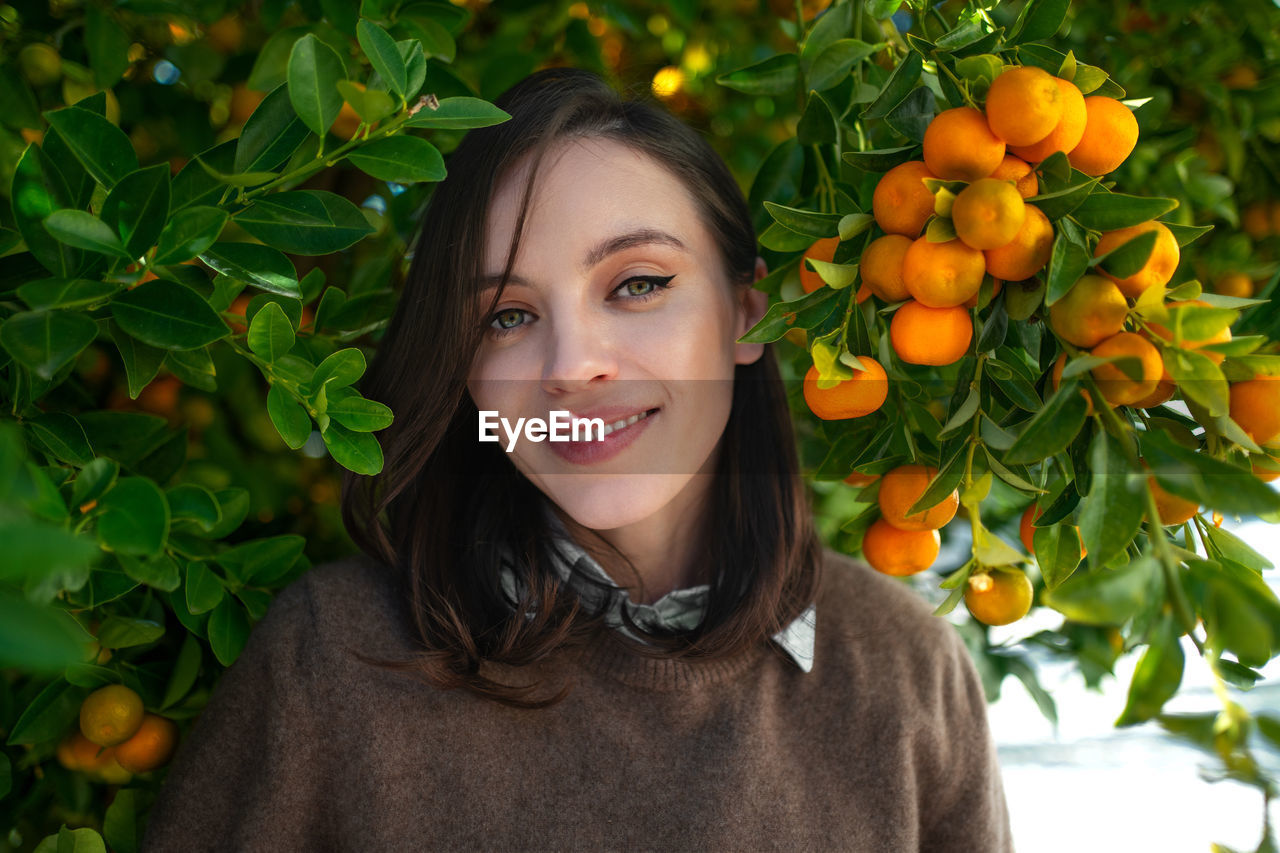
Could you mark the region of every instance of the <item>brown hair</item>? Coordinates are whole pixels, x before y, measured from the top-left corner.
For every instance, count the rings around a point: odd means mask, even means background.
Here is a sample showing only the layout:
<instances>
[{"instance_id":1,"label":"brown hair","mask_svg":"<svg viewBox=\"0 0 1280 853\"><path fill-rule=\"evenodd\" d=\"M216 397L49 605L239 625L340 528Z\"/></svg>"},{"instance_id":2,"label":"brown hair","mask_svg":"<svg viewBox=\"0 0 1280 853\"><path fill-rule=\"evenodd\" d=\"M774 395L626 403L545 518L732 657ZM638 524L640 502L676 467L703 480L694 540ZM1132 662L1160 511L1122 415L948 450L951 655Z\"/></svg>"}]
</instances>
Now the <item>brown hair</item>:
<instances>
[{"instance_id":1,"label":"brown hair","mask_svg":"<svg viewBox=\"0 0 1280 853\"><path fill-rule=\"evenodd\" d=\"M403 292L364 381L363 393L392 407L396 420L379 435L386 454L383 472L371 477L344 474L342 500L343 521L359 548L397 572L424 652L406 661L365 661L404 672L443 689L459 687L518 708L546 707L563 699L569 688L541 701L519 698L537 685L506 685L478 673L482 659L517 667L542 659L558 648L596 641L621 643L641 655L710 659L727 658L765 641L799 615L816 596L822 555L801 481L787 399L771 344L754 363L735 366L733 401L713 484L707 557L713 573L705 618L692 630L645 629L622 614L628 628L649 642L637 642L603 626L617 590L594 612L560 578L552 561L562 558L537 507L544 496L495 445L476 442L477 409L466 392L467 371L480 344L489 317L510 276L538 165L553 143L582 136L615 140L651 157L686 185L719 249L732 288L752 287L757 241L743 193L719 156L697 132L648 100L624 100L596 74L569 68L552 68L533 73L494 102L512 116L502 124L470 131L449 158L447 178L437 185L422 222ZM487 218L494 189L525 154L533 158L506 267L488 312L476 315ZM504 596L499 573L505 553L526 591L518 602ZM593 581L575 565L575 580Z\"/></svg>"}]
</instances>

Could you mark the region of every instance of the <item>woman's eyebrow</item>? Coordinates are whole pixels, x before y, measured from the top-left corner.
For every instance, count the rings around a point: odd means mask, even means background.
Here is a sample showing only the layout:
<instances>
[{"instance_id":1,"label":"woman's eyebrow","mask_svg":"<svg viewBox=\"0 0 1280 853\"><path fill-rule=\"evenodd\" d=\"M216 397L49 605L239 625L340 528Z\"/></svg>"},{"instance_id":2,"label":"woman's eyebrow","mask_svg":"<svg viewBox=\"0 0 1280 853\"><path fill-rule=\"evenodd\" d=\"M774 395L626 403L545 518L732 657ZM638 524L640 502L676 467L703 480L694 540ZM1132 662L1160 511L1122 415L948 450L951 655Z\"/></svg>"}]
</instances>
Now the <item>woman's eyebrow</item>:
<instances>
[{"instance_id":1,"label":"woman's eyebrow","mask_svg":"<svg viewBox=\"0 0 1280 853\"><path fill-rule=\"evenodd\" d=\"M634 247L646 245L666 245L684 252L689 251L682 240L660 229L642 228L626 233L617 235L604 239L589 251L580 264L580 269L585 272L597 265L611 255ZM489 274L481 278L481 292L496 288L501 278L501 274ZM508 285L534 288L530 282L514 272L508 279Z\"/></svg>"}]
</instances>

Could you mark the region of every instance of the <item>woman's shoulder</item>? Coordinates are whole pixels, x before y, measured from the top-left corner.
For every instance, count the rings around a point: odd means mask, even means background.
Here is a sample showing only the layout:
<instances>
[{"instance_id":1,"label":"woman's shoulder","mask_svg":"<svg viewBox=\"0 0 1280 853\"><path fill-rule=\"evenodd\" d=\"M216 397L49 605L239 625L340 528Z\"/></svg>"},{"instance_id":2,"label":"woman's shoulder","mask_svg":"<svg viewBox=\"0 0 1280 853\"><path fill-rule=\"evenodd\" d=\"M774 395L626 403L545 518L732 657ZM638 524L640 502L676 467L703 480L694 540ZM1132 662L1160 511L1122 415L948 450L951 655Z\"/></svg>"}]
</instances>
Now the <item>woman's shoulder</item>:
<instances>
[{"instance_id":1,"label":"woman's shoulder","mask_svg":"<svg viewBox=\"0 0 1280 853\"><path fill-rule=\"evenodd\" d=\"M332 559L316 565L299 577L295 584L303 587L312 609L316 634L327 644L340 643L372 655L397 654L408 648L411 626L407 592L401 587L401 579L392 567L362 552Z\"/></svg>"},{"instance_id":2,"label":"woman's shoulder","mask_svg":"<svg viewBox=\"0 0 1280 853\"><path fill-rule=\"evenodd\" d=\"M913 587L910 579L892 577L877 571L864 562L826 546L823 550L823 571L816 610L819 641L825 636L829 654L858 666L874 660L881 666L888 664L917 668L953 658L965 646L955 627L943 617L934 615L933 609Z\"/></svg>"}]
</instances>

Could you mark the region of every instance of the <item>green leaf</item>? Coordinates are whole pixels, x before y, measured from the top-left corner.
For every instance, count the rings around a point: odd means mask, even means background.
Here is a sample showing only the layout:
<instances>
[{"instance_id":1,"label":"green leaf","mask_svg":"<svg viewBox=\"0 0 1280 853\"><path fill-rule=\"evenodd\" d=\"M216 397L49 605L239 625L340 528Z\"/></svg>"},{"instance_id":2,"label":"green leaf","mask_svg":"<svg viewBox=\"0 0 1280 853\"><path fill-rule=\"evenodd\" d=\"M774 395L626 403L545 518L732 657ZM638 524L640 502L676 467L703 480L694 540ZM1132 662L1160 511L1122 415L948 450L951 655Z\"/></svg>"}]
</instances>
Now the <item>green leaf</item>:
<instances>
[{"instance_id":1,"label":"green leaf","mask_svg":"<svg viewBox=\"0 0 1280 853\"><path fill-rule=\"evenodd\" d=\"M418 16L405 20L406 28L415 34L427 56L438 58L443 62L450 63L456 58L456 45L450 32L439 21L423 16ZM397 42L402 48L405 42Z\"/></svg>"},{"instance_id":2,"label":"green leaf","mask_svg":"<svg viewBox=\"0 0 1280 853\"><path fill-rule=\"evenodd\" d=\"M199 255L214 244L228 220L228 213L218 208L196 205L180 210L169 219L160 235L154 263L159 264L182 263Z\"/></svg>"},{"instance_id":3,"label":"green leaf","mask_svg":"<svg viewBox=\"0 0 1280 853\"><path fill-rule=\"evenodd\" d=\"M790 328L813 328L827 319L838 306L841 292L828 288L820 288L799 299L788 302L776 302L771 305L762 319L737 341L741 343L769 343L782 338Z\"/></svg>"},{"instance_id":4,"label":"green leaf","mask_svg":"<svg viewBox=\"0 0 1280 853\"><path fill-rule=\"evenodd\" d=\"M371 432L384 429L394 421L391 409L382 403L364 398L350 388L336 388L329 387L326 414L347 428L357 432Z\"/></svg>"},{"instance_id":5,"label":"green leaf","mask_svg":"<svg viewBox=\"0 0 1280 853\"><path fill-rule=\"evenodd\" d=\"M280 85L266 96L246 122L236 145L233 167L235 172L242 173L274 170L296 151L309 134L308 127L293 110L287 85Z\"/></svg>"},{"instance_id":6,"label":"green leaf","mask_svg":"<svg viewBox=\"0 0 1280 853\"><path fill-rule=\"evenodd\" d=\"M357 348L344 348L333 353L327 357L317 366L310 384L309 395L316 395L323 386L328 386L328 391L351 385L363 375L366 369L366 362L363 352Z\"/></svg>"},{"instance_id":7,"label":"green leaf","mask_svg":"<svg viewBox=\"0 0 1280 853\"><path fill-rule=\"evenodd\" d=\"M239 580L242 584L260 586L268 585L283 576L297 561L303 553L306 542L305 537L290 534L251 541L237 545L218 554L215 559L232 576Z\"/></svg>"},{"instance_id":8,"label":"green leaf","mask_svg":"<svg viewBox=\"0 0 1280 853\"><path fill-rule=\"evenodd\" d=\"M192 562L187 567L185 587L185 598L190 614L197 615L209 611L219 605L225 599L225 589L220 579L202 562Z\"/></svg>"},{"instance_id":9,"label":"green leaf","mask_svg":"<svg viewBox=\"0 0 1280 853\"><path fill-rule=\"evenodd\" d=\"M291 449L297 450L305 444L311 433L311 418L306 409L287 391L280 386L273 384L268 391L267 402L268 413L272 422L280 436Z\"/></svg>"},{"instance_id":10,"label":"green leaf","mask_svg":"<svg viewBox=\"0 0 1280 853\"><path fill-rule=\"evenodd\" d=\"M195 683L202 658L200 642L191 634L187 634L179 651L159 709L164 710L184 698Z\"/></svg>"},{"instance_id":11,"label":"green leaf","mask_svg":"<svg viewBox=\"0 0 1280 853\"><path fill-rule=\"evenodd\" d=\"M113 853L137 853L139 842L137 822L137 790L129 788L117 791L104 815L103 834Z\"/></svg>"},{"instance_id":12,"label":"green leaf","mask_svg":"<svg viewBox=\"0 0 1280 853\"><path fill-rule=\"evenodd\" d=\"M1082 559L1080 534L1074 526L1059 523L1046 527L1034 527L1033 540L1034 554L1047 588L1051 590L1055 589L1075 571Z\"/></svg>"},{"instance_id":13,"label":"green leaf","mask_svg":"<svg viewBox=\"0 0 1280 853\"><path fill-rule=\"evenodd\" d=\"M13 175L11 201L15 223L28 249L45 268L61 277L74 277L80 263L80 255L78 251L57 239L47 231L44 222L48 216L59 209L75 207L70 190L55 164L38 145L30 144L19 159Z\"/></svg>"},{"instance_id":14,"label":"green leaf","mask_svg":"<svg viewBox=\"0 0 1280 853\"><path fill-rule=\"evenodd\" d=\"M308 26L292 26L275 30L259 49L247 82L248 89L266 92L274 89L286 82L288 59L294 43L310 30Z\"/></svg>"},{"instance_id":15,"label":"green leaf","mask_svg":"<svg viewBox=\"0 0 1280 853\"><path fill-rule=\"evenodd\" d=\"M73 485L71 504L78 507L98 498L115 483L119 472L119 464L114 460L103 456L91 461L79 471Z\"/></svg>"},{"instance_id":16,"label":"green leaf","mask_svg":"<svg viewBox=\"0 0 1280 853\"><path fill-rule=\"evenodd\" d=\"M799 85L800 77L798 58L794 53L776 55L764 60L733 71L718 75L715 81L721 85L749 95L782 95L794 92Z\"/></svg>"},{"instance_id":17,"label":"green leaf","mask_svg":"<svg viewBox=\"0 0 1280 853\"><path fill-rule=\"evenodd\" d=\"M80 308L94 305L104 301L121 288L117 284L98 280L80 279L47 278L27 282L19 286L16 291L19 296L32 310Z\"/></svg>"},{"instance_id":18,"label":"green leaf","mask_svg":"<svg viewBox=\"0 0 1280 853\"><path fill-rule=\"evenodd\" d=\"M1173 613L1169 611L1162 614L1149 646L1138 663L1133 676L1124 710L1115 723L1116 727L1135 725L1149 720L1160 713L1165 703L1175 695L1182 681L1185 662L1180 640L1181 633Z\"/></svg>"},{"instance_id":19,"label":"green leaf","mask_svg":"<svg viewBox=\"0 0 1280 853\"><path fill-rule=\"evenodd\" d=\"M1203 407L1211 417L1218 417L1229 413L1229 387L1220 367L1204 354L1174 347L1165 350L1165 362L1170 375L1186 397Z\"/></svg>"},{"instance_id":20,"label":"green leaf","mask_svg":"<svg viewBox=\"0 0 1280 853\"><path fill-rule=\"evenodd\" d=\"M1210 225L1197 226L1180 224L1171 222L1162 222L1172 233L1180 248L1193 242L1201 236L1212 230L1214 226Z\"/></svg>"},{"instance_id":21,"label":"green leaf","mask_svg":"<svg viewBox=\"0 0 1280 853\"><path fill-rule=\"evenodd\" d=\"M906 98L915 87L921 76L923 57L915 51L911 51L896 68L886 82L879 95L863 112L862 118L882 118Z\"/></svg>"},{"instance_id":22,"label":"green leaf","mask_svg":"<svg viewBox=\"0 0 1280 853\"><path fill-rule=\"evenodd\" d=\"M294 346L295 336L293 326L278 303L269 302L254 315L249 327L247 342L252 351L271 363L289 351Z\"/></svg>"},{"instance_id":23,"label":"green leaf","mask_svg":"<svg viewBox=\"0 0 1280 853\"><path fill-rule=\"evenodd\" d=\"M1034 204L1052 221L1057 221L1071 214L1088 199L1098 183L1098 178L1088 178L1080 173L1074 174L1085 179L1052 191L1041 193L1026 200L1027 204Z\"/></svg>"},{"instance_id":24,"label":"green leaf","mask_svg":"<svg viewBox=\"0 0 1280 853\"><path fill-rule=\"evenodd\" d=\"M870 44L853 38L844 38L831 43L815 58L807 73L807 83L811 89L821 92L836 86L846 78L854 66L875 52L881 46Z\"/></svg>"},{"instance_id":25,"label":"green leaf","mask_svg":"<svg viewBox=\"0 0 1280 853\"><path fill-rule=\"evenodd\" d=\"M126 333L113 319L109 324L110 334L119 351L126 371L130 399L136 399L143 389L156 376L164 358L164 350L139 341Z\"/></svg>"},{"instance_id":26,"label":"green leaf","mask_svg":"<svg viewBox=\"0 0 1280 853\"><path fill-rule=\"evenodd\" d=\"M835 142L837 137L837 124L831 107L817 91L811 90L796 130L797 141L803 145L815 145Z\"/></svg>"},{"instance_id":27,"label":"green leaf","mask_svg":"<svg viewBox=\"0 0 1280 853\"><path fill-rule=\"evenodd\" d=\"M221 508L214 494L205 487L192 483L183 483L166 490L166 497L170 506L172 522L176 525L181 521L190 522L207 532L213 530L223 518Z\"/></svg>"},{"instance_id":28,"label":"green leaf","mask_svg":"<svg viewBox=\"0 0 1280 853\"><path fill-rule=\"evenodd\" d=\"M131 259L131 255L127 252L112 228L100 219L85 211L66 209L53 211L44 221L44 227L54 238L70 246L118 258Z\"/></svg>"},{"instance_id":29,"label":"green leaf","mask_svg":"<svg viewBox=\"0 0 1280 853\"><path fill-rule=\"evenodd\" d=\"M212 392L217 390L216 370L207 347L200 347L188 350L166 350L163 364L183 383L205 391Z\"/></svg>"},{"instance_id":30,"label":"green leaf","mask_svg":"<svg viewBox=\"0 0 1280 853\"><path fill-rule=\"evenodd\" d=\"M60 460L76 466L87 466L93 459L94 454L82 427L74 417L62 412L49 412L26 419L26 425L35 440Z\"/></svg>"},{"instance_id":31,"label":"green leaf","mask_svg":"<svg viewBox=\"0 0 1280 853\"><path fill-rule=\"evenodd\" d=\"M352 431L332 420L327 429L322 432L322 437L333 459L339 464L357 474L371 475L379 473L383 466L383 454L377 439L370 433Z\"/></svg>"},{"instance_id":32,"label":"green leaf","mask_svg":"<svg viewBox=\"0 0 1280 853\"><path fill-rule=\"evenodd\" d=\"M1081 533L1091 566L1102 566L1124 551L1139 530L1146 510L1145 485L1142 476L1128 470L1128 464L1117 440L1104 431L1099 431L1093 438L1089 456L1091 476L1091 486L1080 516Z\"/></svg>"},{"instance_id":33,"label":"green leaf","mask_svg":"<svg viewBox=\"0 0 1280 853\"><path fill-rule=\"evenodd\" d=\"M1179 203L1176 199L1143 197L1104 191L1094 191L1075 210L1072 215L1085 228L1100 231L1110 231L1145 223L1177 208Z\"/></svg>"},{"instance_id":34,"label":"green leaf","mask_svg":"<svg viewBox=\"0 0 1280 853\"><path fill-rule=\"evenodd\" d=\"M843 153L843 158L846 163L868 172L885 172L894 167L919 157L920 148L917 144L887 149Z\"/></svg>"},{"instance_id":35,"label":"green leaf","mask_svg":"<svg viewBox=\"0 0 1280 853\"><path fill-rule=\"evenodd\" d=\"M1103 568L1092 571L1077 570L1055 589L1046 589L1042 594L1042 602L1074 621L1089 625L1123 625L1150 602L1164 595L1164 586L1158 563L1153 559L1145 556L1134 560L1115 570Z\"/></svg>"},{"instance_id":36,"label":"green leaf","mask_svg":"<svg viewBox=\"0 0 1280 853\"><path fill-rule=\"evenodd\" d=\"M97 535L104 546L118 553L135 556L149 556L158 554L163 547L169 533L170 513L164 494L151 479L143 477L125 477L119 479L114 487L99 502L105 513L98 519Z\"/></svg>"},{"instance_id":37,"label":"green leaf","mask_svg":"<svg viewBox=\"0 0 1280 853\"><path fill-rule=\"evenodd\" d=\"M91 5L85 8L85 45L97 85L105 89L114 86L131 64L128 54L131 41L128 35L107 12L99 7Z\"/></svg>"},{"instance_id":38,"label":"green leaf","mask_svg":"<svg viewBox=\"0 0 1280 853\"><path fill-rule=\"evenodd\" d=\"M356 31L359 44L376 72L395 94L403 101L407 96L408 82L406 65L393 38L383 29L369 20L363 19L357 23Z\"/></svg>"},{"instance_id":39,"label":"green leaf","mask_svg":"<svg viewBox=\"0 0 1280 853\"><path fill-rule=\"evenodd\" d=\"M162 279L155 279L140 284L116 297L111 304L113 317L124 331L144 342L160 348L172 350L187 350L199 348L228 335L232 331L203 297L184 285Z\"/></svg>"},{"instance_id":40,"label":"green leaf","mask_svg":"<svg viewBox=\"0 0 1280 853\"><path fill-rule=\"evenodd\" d=\"M287 84L290 101L296 114L309 129L322 136L328 131L341 109L343 101L336 84L346 76L341 59L332 49L310 32L295 42L290 54L287 70Z\"/></svg>"},{"instance_id":41,"label":"green leaf","mask_svg":"<svg viewBox=\"0 0 1280 853\"><path fill-rule=\"evenodd\" d=\"M801 53L802 61L810 62L827 47L839 39L847 37L852 31L854 23L852 4L841 4L831 7L816 19L803 41L803 47Z\"/></svg>"},{"instance_id":42,"label":"green leaf","mask_svg":"<svg viewBox=\"0 0 1280 853\"><path fill-rule=\"evenodd\" d=\"M97 324L84 313L60 311L19 312L7 319L0 327L0 344L17 361L35 372L37 376L49 380L94 340L97 334Z\"/></svg>"},{"instance_id":43,"label":"green leaf","mask_svg":"<svg viewBox=\"0 0 1280 853\"><path fill-rule=\"evenodd\" d=\"M260 199L234 218L235 222L256 238L286 253L305 255L324 255L347 248L374 231L358 208L340 195L316 190L300 190L277 193Z\"/></svg>"},{"instance_id":44,"label":"green leaf","mask_svg":"<svg viewBox=\"0 0 1280 853\"><path fill-rule=\"evenodd\" d=\"M0 658L6 666L19 665L19 661L4 660L19 653L38 651L36 644L27 639L23 627L30 625L47 634L63 652L67 652L66 640L70 638L75 647L74 655L62 665L76 662L84 656L84 647L80 644L93 639L67 615L31 605L25 601L0 597L0 610L6 618L0 618L0 633L13 635L16 642L0 642ZM84 695L83 689L77 688L58 675L27 706L12 727L6 745L13 746L37 744L61 738L77 722ZM50 628L50 622L38 622L37 613L55 616L66 626L64 637ZM23 660L20 664L25 667L29 665Z\"/></svg>"},{"instance_id":45,"label":"green leaf","mask_svg":"<svg viewBox=\"0 0 1280 853\"><path fill-rule=\"evenodd\" d=\"M1012 45L1051 38L1058 30L1064 21L1070 0L1031 0L1023 8L1013 26L1009 40Z\"/></svg>"},{"instance_id":46,"label":"green leaf","mask_svg":"<svg viewBox=\"0 0 1280 853\"><path fill-rule=\"evenodd\" d=\"M117 553L117 558L126 575L137 582L164 591L171 592L180 588L181 580L179 568L174 559L166 554L144 559Z\"/></svg>"},{"instance_id":47,"label":"green leaf","mask_svg":"<svg viewBox=\"0 0 1280 853\"><path fill-rule=\"evenodd\" d=\"M1155 246L1158 233L1152 230L1141 233L1103 255L1092 260L1091 265L1099 265L1108 273L1118 278L1125 278L1136 273L1144 267L1150 258Z\"/></svg>"},{"instance_id":48,"label":"green leaf","mask_svg":"<svg viewBox=\"0 0 1280 853\"><path fill-rule=\"evenodd\" d=\"M821 213L786 206L765 200L764 207L777 223L793 231L814 239L836 236L842 216L836 214Z\"/></svg>"},{"instance_id":49,"label":"green leaf","mask_svg":"<svg viewBox=\"0 0 1280 853\"><path fill-rule=\"evenodd\" d=\"M428 105L421 108L408 119L405 126L417 128L467 129L491 126L510 120L510 115L492 104L478 98L463 96L456 96L440 99L438 105L434 110Z\"/></svg>"},{"instance_id":50,"label":"green leaf","mask_svg":"<svg viewBox=\"0 0 1280 853\"><path fill-rule=\"evenodd\" d=\"M1062 385L1022 430L1003 458L1007 464L1024 464L1038 461L1060 453L1069 446L1083 426L1087 416L1087 403L1081 395L1078 383L1064 381Z\"/></svg>"},{"instance_id":51,"label":"green leaf","mask_svg":"<svg viewBox=\"0 0 1280 853\"><path fill-rule=\"evenodd\" d=\"M103 116L81 107L73 106L45 113L45 117L59 133L73 154L95 180L109 190L123 177L139 168L137 156L127 135Z\"/></svg>"},{"instance_id":52,"label":"green leaf","mask_svg":"<svg viewBox=\"0 0 1280 853\"><path fill-rule=\"evenodd\" d=\"M86 537L74 534L63 527L30 520L12 520L0 522L0 533L3 537L4 548L0 550L0 581L15 582L45 575L53 575L87 567L100 553L96 543Z\"/></svg>"},{"instance_id":53,"label":"green leaf","mask_svg":"<svg viewBox=\"0 0 1280 853\"><path fill-rule=\"evenodd\" d=\"M164 626L152 620L129 618L118 616L109 616L102 623L98 631L98 640L103 647L116 649L148 644L157 640L164 635Z\"/></svg>"},{"instance_id":54,"label":"green leaf","mask_svg":"<svg viewBox=\"0 0 1280 853\"><path fill-rule=\"evenodd\" d=\"M1160 485L1171 493L1225 513L1245 515L1262 514L1280 510L1280 493L1253 475L1249 470L1182 446L1160 429L1141 432L1143 456Z\"/></svg>"},{"instance_id":55,"label":"green leaf","mask_svg":"<svg viewBox=\"0 0 1280 853\"><path fill-rule=\"evenodd\" d=\"M442 156L436 147L426 140L416 137L400 135L380 139L352 151L346 159L370 176L381 180L402 183L433 182L443 180L447 174Z\"/></svg>"},{"instance_id":56,"label":"green leaf","mask_svg":"<svg viewBox=\"0 0 1280 853\"><path fill-rule=\"evenodd\" d=\"M396 110L395 103L387 93L376 89L361 89L351 82L346 80L337 82L337 87L344 100L354 109L364 123L373 124L392 114Z\"/></svg>"},{"instance_id":57,"label":"green leaf","mask_svg":"<svg viewBox=\"0 0 1280 853\"><path fill-rule=\"evenodd\" d=\"M170 196L170 167L166 162L125 175L111 191L103 204L102 218L118 232L130 257L138 258L153 246L159 237L169 216Z\"/></svg>"},{"instance_id":58,"label":"green leaf","mask_svg":"<svg viewBox=\"0 0 1280 853\"><path fill-rule=\"evenodd\" d=\"M935 116L935 96L929 88L921 86L915 89L885 116L886 123L900 134L917 142L923 142L925 130Z\"/></svg>"},{"instance_id":59,"label":"green leaf","mask_svg":"<svg viewBox=\"0 0 1280 853\"><path fill-rule=\"evenodd\" d=\"M208 626L209 641L216 658L225 667L230 667L239 656L249 636L250 626L243 606L232 597L227 596L217 606L210 615Z\"/></svg>"},{"instance_id":60,"label":"green leaf","mask_svg":"<svg viewBox=\"0 0 1280 853\"><path fill-rule=\"evenodd\" d=\"M427 59L422 41L411 39L397 42L397 46L406 65L408 83L407 98L413 98L421 90L425 82L427 70Z\"/></svg>"},{"instance_id":61,"label":"green leaf","mask_svg":"<svg viewBox=\"0 0 1280 853\"><path fill-rule=\"evenodd\" d=\"M218 242L197 256L217 272L269 292L296 298L300 296L297 274L292 262L280 251L269 246L244 242Z\"/></svg>"}]
</instances>

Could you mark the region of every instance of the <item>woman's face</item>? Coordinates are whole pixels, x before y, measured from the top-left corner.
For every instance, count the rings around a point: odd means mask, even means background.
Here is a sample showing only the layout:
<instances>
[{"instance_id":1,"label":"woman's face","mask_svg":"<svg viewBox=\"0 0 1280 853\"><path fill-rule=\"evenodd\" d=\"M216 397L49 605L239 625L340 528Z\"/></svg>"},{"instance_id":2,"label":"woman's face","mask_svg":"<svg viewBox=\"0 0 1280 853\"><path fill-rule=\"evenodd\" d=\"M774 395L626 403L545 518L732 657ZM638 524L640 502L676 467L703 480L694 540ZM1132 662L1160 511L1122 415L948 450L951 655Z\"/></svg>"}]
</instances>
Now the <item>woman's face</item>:
<instances>
[{"instance_id":1,"label":"woman's face","mask_svg":"<svg viewBox=\"0 0 1280 853\"><path fill-rule=\"evenodd\" d=\"M735 343L763 314L768 298L753 288L731 288L717 246L698 214L696 203L678 179L647 156L611 139L569 141L551 150L541 166L509 282L494 312L486 317L486 334L470 369L468 388L479 411L495 411L514 428L519 418L550 420L552 411L566 411L612 425L647 412L646 416L599 441L568 443L530 440L521 432L508 455L519 470L577 523L595 530L614 530L662 513L673 524L699 508L711 477L717 450L730 413L735 365L755 362L763 346ZM506 262L527 175L527 163L516 168L496 189L486 229L485 276L492 284L481 292L481 307L487 306ZM499 426L499 453L509 446L508 433Z\"/></svg>"}]
</instances>

